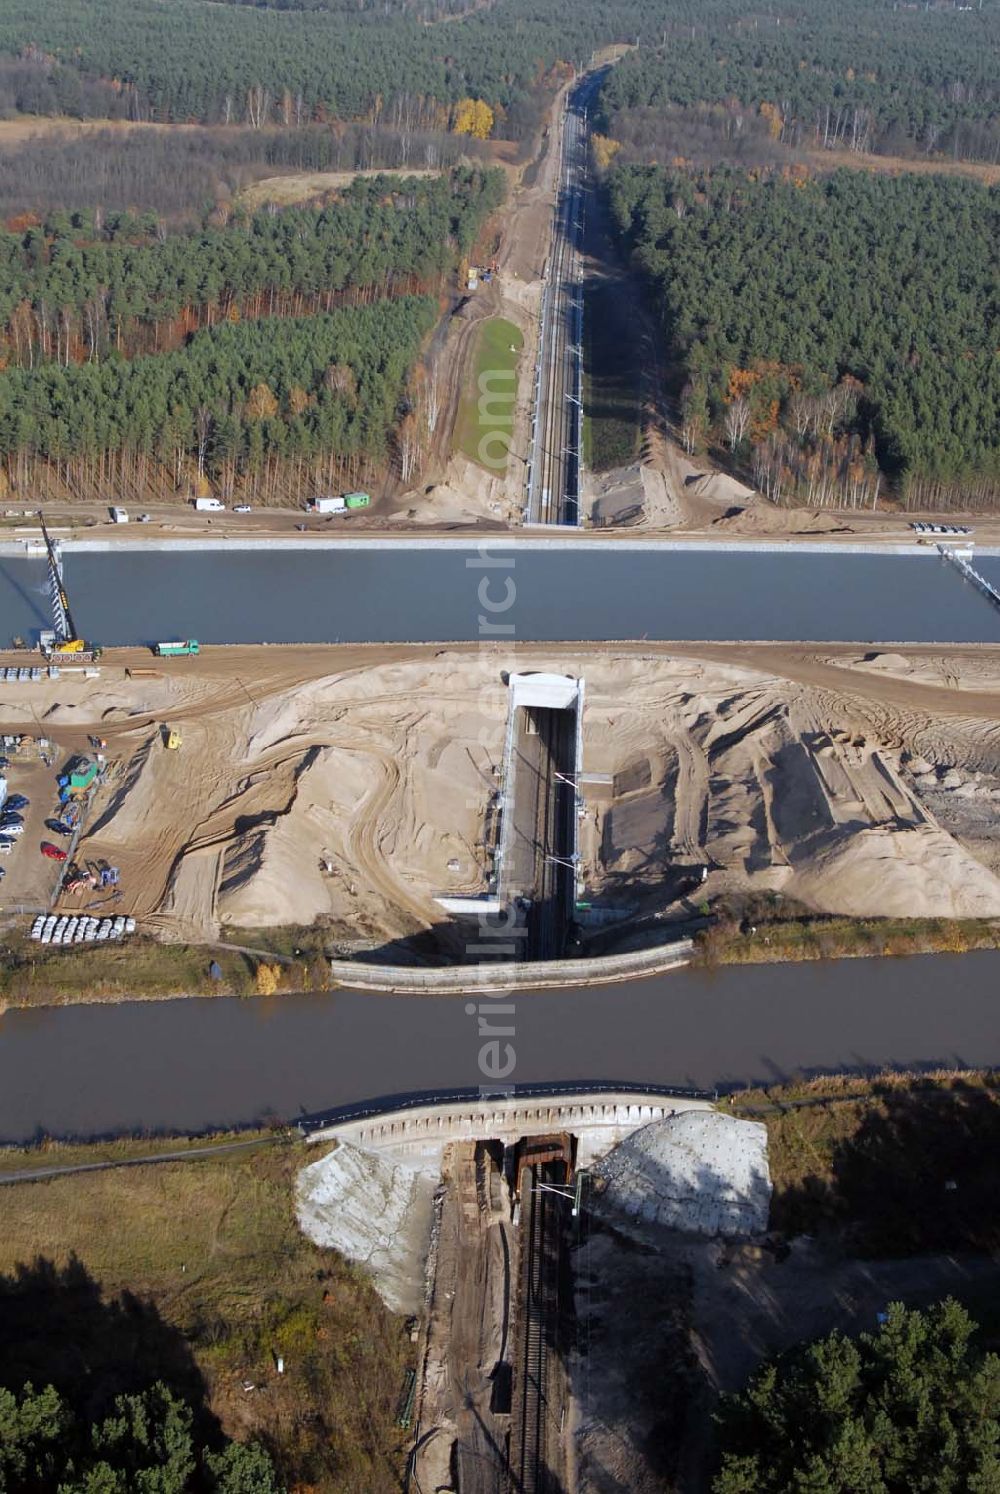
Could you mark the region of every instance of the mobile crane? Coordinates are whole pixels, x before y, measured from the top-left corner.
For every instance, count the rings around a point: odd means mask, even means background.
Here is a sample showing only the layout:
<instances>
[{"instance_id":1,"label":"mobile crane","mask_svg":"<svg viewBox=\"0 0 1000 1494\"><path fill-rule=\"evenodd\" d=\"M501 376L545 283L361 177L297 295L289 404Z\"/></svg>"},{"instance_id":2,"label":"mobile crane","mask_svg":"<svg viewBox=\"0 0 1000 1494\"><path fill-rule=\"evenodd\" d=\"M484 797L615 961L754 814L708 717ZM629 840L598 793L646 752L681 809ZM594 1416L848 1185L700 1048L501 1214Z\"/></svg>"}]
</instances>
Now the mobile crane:
<instances>
[{"instance_id":1,"label":"mobile crane","mask_svg":"<svg viewBox=\"0 0 1000 1494\"><path fill-rule=\"evenodd\" d=\"M82 661L99 659L102 653L101 647L85 641L76 630L62 573L62 563L40 512L39 519L47 554L49 597L54 627L40 636L41 651L52 660L71 656Z\"/></svg>"}]
</instances>

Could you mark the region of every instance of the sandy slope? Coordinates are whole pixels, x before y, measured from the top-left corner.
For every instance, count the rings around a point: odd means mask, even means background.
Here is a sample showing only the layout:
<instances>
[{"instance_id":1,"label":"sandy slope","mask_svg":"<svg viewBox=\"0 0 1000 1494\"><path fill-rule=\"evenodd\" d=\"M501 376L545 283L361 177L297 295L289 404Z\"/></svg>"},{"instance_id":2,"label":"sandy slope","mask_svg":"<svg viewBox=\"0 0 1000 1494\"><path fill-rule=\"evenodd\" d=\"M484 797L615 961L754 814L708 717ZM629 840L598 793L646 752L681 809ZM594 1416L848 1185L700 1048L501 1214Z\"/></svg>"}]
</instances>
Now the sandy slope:
<instances>
[{"instance_id":1,"label":"sandy slope","mask_svg":"<svg viewBox=\"0 0 1000 1494\"><path fill-rule=\"evenodd\" d=\"M856 650L642 645L601 652L562 647L505 655L427 649L207 649L200 659L164 662L156 677L127 679L116 654L107 654L99 684L67 676L9 695L2 725L31 727L35 718L65 751L83 746L89 730L107 737L111 771L89 822L80 853L121 866L125 910L165 937L212 938L222 929L323 923L343 946L388 943L441 922L435 894L482 891L489 870L483 841L502 751L506 702L503 669L553 668L586 677L583 769L613 782L584 785L580 843L588 897L599 902L653 912L690 893L692 871L709 868L703 895L751 887L781 891L830 913L1000 915L1000 661L990 649L859 656ZM182 730L182 750L165 749L162 728L168 723Z\"/></svg>"}]
</instances>

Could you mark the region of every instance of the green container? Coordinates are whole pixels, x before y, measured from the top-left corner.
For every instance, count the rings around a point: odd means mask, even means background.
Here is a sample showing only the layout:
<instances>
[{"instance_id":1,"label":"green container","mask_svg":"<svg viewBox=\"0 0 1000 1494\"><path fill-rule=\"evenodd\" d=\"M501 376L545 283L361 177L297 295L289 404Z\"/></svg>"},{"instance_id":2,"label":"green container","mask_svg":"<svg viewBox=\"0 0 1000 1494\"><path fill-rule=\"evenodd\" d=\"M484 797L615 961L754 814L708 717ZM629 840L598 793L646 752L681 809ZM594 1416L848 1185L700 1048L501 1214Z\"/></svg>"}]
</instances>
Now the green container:
<instances>
[{"instance_id":1,"label":"green container","mask_svg":"<svg viewBox=\"0 0 1000 1494\"><path fill-rule=\"evenodd\" d=\"M84 790L92 784L98 773L98 766L96 762L90 762L83 768L70 774L70 788L74 791Z\"/></svg>"},{"instance_id":2,"label":"green container","mask_svg":"<svg viewBox=\"0 0 1000 1494\"><path fill-rule=\"evenodd\" d=\"M371 503L371 498L368 493L360 492L353 492L344 495L345 506L349 509L359 509L368 507Z\"/></svg>"}]
</instances>

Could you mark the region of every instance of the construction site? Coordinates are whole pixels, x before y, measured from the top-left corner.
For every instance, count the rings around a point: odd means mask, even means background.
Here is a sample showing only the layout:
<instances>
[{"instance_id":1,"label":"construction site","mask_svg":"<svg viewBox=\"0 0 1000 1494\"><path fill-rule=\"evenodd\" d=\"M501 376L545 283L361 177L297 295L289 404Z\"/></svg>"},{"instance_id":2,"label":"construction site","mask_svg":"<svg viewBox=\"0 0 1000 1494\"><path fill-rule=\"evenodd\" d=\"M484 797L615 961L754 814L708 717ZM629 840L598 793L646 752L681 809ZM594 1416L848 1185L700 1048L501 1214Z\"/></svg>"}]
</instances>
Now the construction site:
<instances>
[{"instance_id":1,"label":"construction site","mask_svg":"<svg viewBox=\"0 0 1000 1494\"><path fill-rule=\"evenodd\" d=\"M504 906L518 911L517 959L555 959L655 923L660 938L678 937L700 907L727 892L780 893L821 914L988 917L1000 916L1000 773L995 724L1000 674L991 650L923 648L865 655L853 649L734 645L527 646L484 651L418 646L210 648L184 643L92 654L58 647L51 645L46 668L8 667L0 725L7 738L6 795L28 800L3 861L2 906L34 915L109 910L135 919L137 932L170 941L213 942L233 929L317 928L333 953L446 964L463 959L470 919Z\"/></svg>"},{"instance_id":2,"label":"construction site","mask_svg":"<svg viewBox=\"0 0 1000 1494\"><path fill-rule=\"evenodd\" d=\"M400 1416L414 1438L407 1476L413 1490L457 1490L485 1494L554 1494L573 1489L599 1494L612 1471L636 1491L649 1486L641 1449L623 1446L622 1433L604 1422L599 1385L617 1370L591 1330L591 1304L576 1301L599 1249L616 1255L611 1278L630 1279L629 1243L749 1238L766 1231L771 1190L764 1127L720 1114L706 1099L662 1094L581 1094L556 1099L507 1097L420 1108L320 1126L309 1139L338 1147L299 1173L298 1220L309 1237L364 1264L390 1307L413 1314L418 1367L406 1385Z\"/></svg>"}]
</instances>

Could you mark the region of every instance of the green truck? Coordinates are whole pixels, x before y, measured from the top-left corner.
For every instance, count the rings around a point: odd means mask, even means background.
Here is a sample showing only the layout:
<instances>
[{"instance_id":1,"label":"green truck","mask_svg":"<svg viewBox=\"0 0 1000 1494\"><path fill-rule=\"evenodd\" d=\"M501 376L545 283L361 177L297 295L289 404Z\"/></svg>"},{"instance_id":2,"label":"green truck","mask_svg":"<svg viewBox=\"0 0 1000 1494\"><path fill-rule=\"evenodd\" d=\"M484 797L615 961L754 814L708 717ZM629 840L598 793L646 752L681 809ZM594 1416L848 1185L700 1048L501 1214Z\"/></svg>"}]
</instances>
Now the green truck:
<instances>
[{"instance_id":1,"label":"green truck","mask_svg":"<svg viewBox=\"0 0 1000 1494\"><path fill-rule=\"evenodd\" d=\"M370 506L371 502L371 497L368 493L362 492L352 492L344 495L344 501L347 509L361 509Z\"/></svg>"},{"instance_id":2,"label":"green truck","mask_svg":"<svg viewBox=\"0 0 1000 1494\"><path fill-rule=\"evenodd\" d=\"M199 644L197 640L186 640L188 641L160 642L154 645L154 652L157 657L179 657L199 654Z\"/></svg>"}]
</instances>

